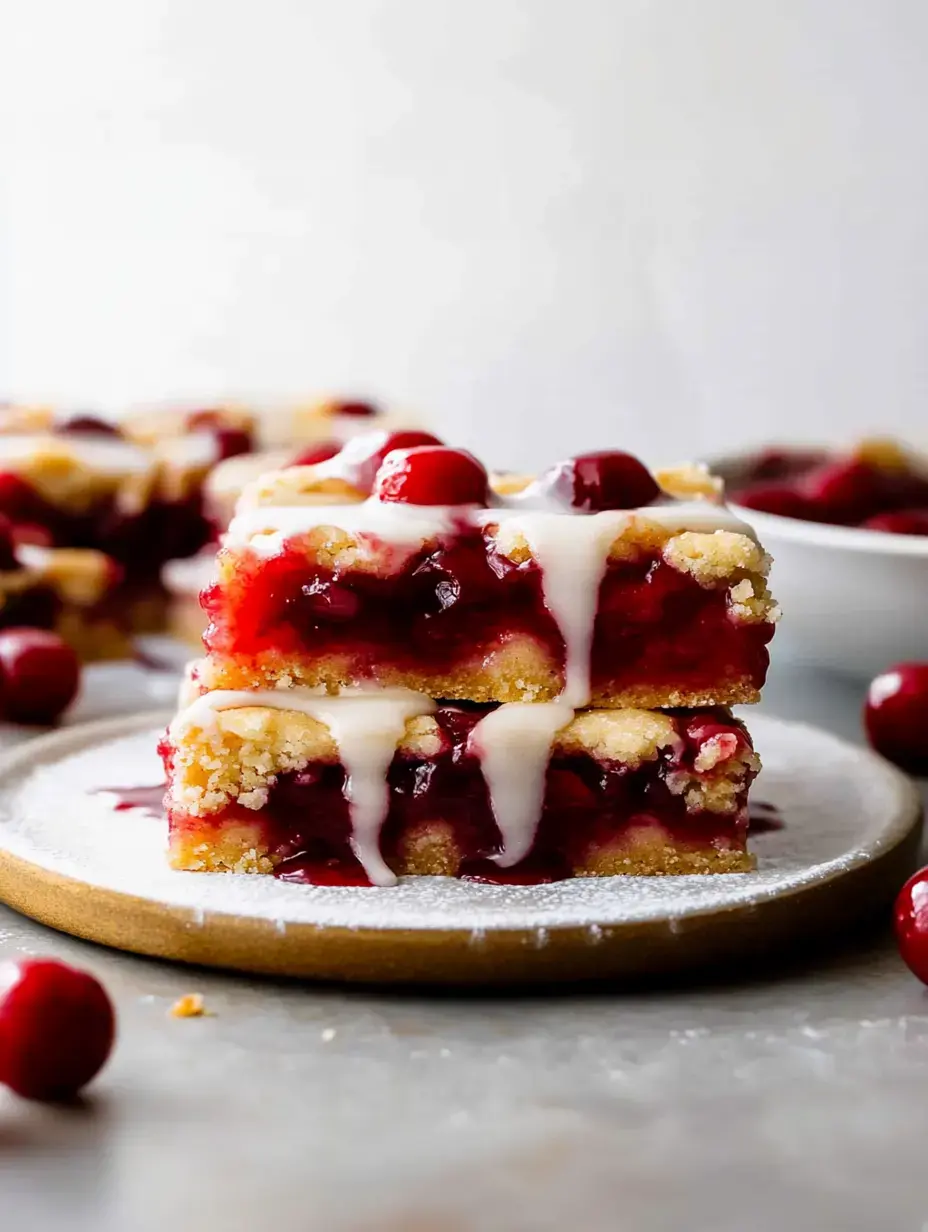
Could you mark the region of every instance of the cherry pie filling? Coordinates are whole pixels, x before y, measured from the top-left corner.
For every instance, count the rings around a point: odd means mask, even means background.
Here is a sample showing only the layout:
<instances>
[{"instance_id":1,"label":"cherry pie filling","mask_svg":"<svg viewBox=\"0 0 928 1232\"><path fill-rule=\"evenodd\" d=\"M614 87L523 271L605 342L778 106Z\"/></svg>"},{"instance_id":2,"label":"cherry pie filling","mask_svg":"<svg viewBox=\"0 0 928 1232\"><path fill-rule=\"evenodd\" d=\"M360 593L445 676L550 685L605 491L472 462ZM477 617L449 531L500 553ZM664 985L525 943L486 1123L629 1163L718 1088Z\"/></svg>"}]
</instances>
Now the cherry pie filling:
<instances>
[{"instance_id":1,"label":"cherry pie filling","mask_svg":"<svg viewBox=\"0 0 928 1232\"><path fill-rule=\"evenodd\" d=\"M902 452L893 446L878 442L846 456L829 455L825 452L774 447L761 451L745 462L729 480L729 496L733 502L754 510L797 519L911 535L928 535L928 475L914 468Z\"/></svg>"},{"instance_id":2,"label":"cherry pie filling","mask_svg":"<svg viewBox=\"0 0 928 1232\"><path fill-rule=\"evenodd\" d=\"M547 767L543 805L531 851L518 865L503 869L492 860L503 848L478 757L469 750L468 739L475 725L493 706L442 705L435 715L443 736L441 752L428 758L397 751L388 773L390 808L380 834L380 850L388 864L401 869L405 839L437 825L450 834L458 862L457 876L479 880L530 884L565 879L590 866L597 853L619 847L643 829L674 849L712 853L745 850L748 826L747 797L754 770L737 763L738 787L730 812L688 808L680 777L692 784L701 778L695 766L708 741L725 750L709 774L732 773L736 759L752 748L746 730L724 710L676 712L681 745L637 766L576 753L553 754ZM299 771L279 775L263 808L254 811L234 803L203 818L169 810L172 841L216 842L225 827L259 826L262 847L273 861L277 878L317 884L370 885L351 847L351 816L344 794L345 770L341 764L316 762ZM170 779L172 750L166 741L161 748Z\"/></svg>"},{"instance_id":3,"label":"cherry pie filling","mask_svg":"<svg viewBox=\"0 0 928 1232\"><path fill-rule=\"evenodd\" d=\"M238 557L234 577L203 592L202 603L211 620L205 640L209 653L235 662L252 659L270 651L307 665L326 656L347 657L359 679L371 678L384 669L441 675L464 663L477 662L514 635L527 636L563 673L566 648L558 628L544 601L542 572L534 559L517 564L498 552L492 540L478 529L463 529L455 535L426 545L391 574L332 568L308 558L296 539L271 559L247 552ZM593 694L642 685L708 691L724 680L743 680L760 689L766 676L772 623L739 621L730 611L727 585L709 589L665 562L658 553L642 552L633 560L610 561L600 586L590 662Z\"/></svg>"}]
</instances>

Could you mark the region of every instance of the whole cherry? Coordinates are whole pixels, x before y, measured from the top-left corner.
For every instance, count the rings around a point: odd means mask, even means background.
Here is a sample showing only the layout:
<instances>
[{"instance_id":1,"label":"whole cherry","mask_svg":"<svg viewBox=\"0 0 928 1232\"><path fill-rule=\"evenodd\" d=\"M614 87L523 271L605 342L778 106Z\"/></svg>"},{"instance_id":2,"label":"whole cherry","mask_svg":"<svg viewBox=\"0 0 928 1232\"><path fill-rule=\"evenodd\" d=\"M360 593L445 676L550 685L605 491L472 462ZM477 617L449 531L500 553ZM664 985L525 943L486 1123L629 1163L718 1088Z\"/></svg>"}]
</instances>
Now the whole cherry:
<instances>
[{"instance_id":1,"label":"whole cherry","mask_svg":"<svg viewBox=\"0 0 928 1232\"><path fill-rule=\"evenodd\" d=\"M219 461L251 452L253 447L253 436L249 429L218 426L213 431Z\"/></svg>"},{"instance_id":2,"label":"whole cherry","mask_svg":"<svg viewBox=\"0 0 928 1232\"><path fill-rule=\"evenodd\" d=\"M16 723L53 723L76 696L80 681L80 665L74 650L56 634L50 631L28 627L14 627L0 631L0 714Z\"/></svg>"},{"instance_id":3,"label":"whole cherry","mask_svg":"<svg viewBox=\"0 0 928 1232\"><path fill-rule=\"evenodd\" d=\"M548 490L562 502L581 512L593 513L602 511L632 509L652 503L661 493L660 487L650 472L638 458L621 451L605 451L577 456L555 466L539 479L539 486Z\"/></svg>"},{"instance_id":4,"label":"whole cherry","mask_svg":"<svg viewBox=\"0 0 928 1232\"><path fill-rule=\"evenodd\" d=\"M371 493L377 473L389 452L427 446L439 446L443 443L430 433L416 430L394 431L396 432L373 431L354 438L345 444L338 454L338 467L345 480L361 491Z\"/></svg>"},{"instance_id":5,"label":"whole cherry","mask_svg":"<svg viewBox=\"0 0 928 1232\"><path fill-rule=\"evenodd\" d=\"M378 413L378 408L371 403L359 400L348 400L346 401L336 401L332 407L332 412L337 415L359 418L375 417Z\"/></svg>"},{"instance_id":6,"label":"whole cherry","mask_svg":"<svg viewBox=\"0 0 928 1232\"><path fill-rule=\"evenodd\" d=\"M928 663L899 663L875 678L869 686L864 712L865 728L871 745L886 758L912 774L928 774Z\"/></svg>"},{"instance_id":7,"label":"whole cherry","mask_svg":"<svg viewBox=\"0 0 928 1232\"><path fill-rule=\"evenodd\" d=\"M303 466L316 465L329 459L339 453L342 447L342 443L334 440L326 440L311 446L297 456L290 465Z\"/></svg>"},{"instance_id":8,"label":"whole cherry","mask_svg":"<svg viewBox=\"0 0 928 1232\"><path fill-rule=\"evenodd\" d=\"M735 504L760 512L796 519L816 519L816 510L795 484L796 483L785 481L769 481L754 483L732 492L731 499Z\"/></svg>"},{"instance_id":9,"label":"whole cherry","mask_svg":"<svg viewBox=\"0 0 928 1232\"><path fill-rule=\"evenodd\" d=\"M889 480L885 471L860 457L833 459L807 472L800 482L800 490L812 508L816 520L849 525L858 524L884 509Z\"/></svg>"},{"instance_id":10,"label":"whole cherry","mask_svg":"<svg viewBox=\"0 0 928 1232\"><path fill-rule=\"evenodd\" d=\"M376 476L373 495L382 501L425 506L486 505L488 500L488 475L481 463L469 451L441 446L427 445L411 448L394 450L387 454Z\"/></svg>"},{"instance_id":11,"label":"whole cherry","mask_svg":"<svg viewBox=\"0 0 928 1232\"><path fill-rule=\"evenodd\" d=\"M77 414L57 424L55 430L57 434L70 435L90 435L116 437L122 437L122 432L119 425L90 414Z\"/></svg>"},{"instance_id":12,"label":"whole cherry","mask_svg":"<svg viewBox=\"0 0 928 1232\"><path fill-rule=\"evenodd\" d=\"M0 571L15 571L19 566L14 549L15 541L13 525L8 518L0 514Z\"/></svg>"},{"instance_id":13,"label":"whole cherry","mask_svg":"<svg viewBox=\"0 0 928 1232\"><path fill-rule=\"evenodd\" d=\"M890 533L908 535L921 535L928 536L928 508L924 509L917 508L892 511L876 515L863 522L864 528Z\"/></svg>"},{"instance_id":14,"label":"whole cherry","mask_svg":"<svg viewBox=\"0 0 928 1232\"><path fill-rule=\"evenodd\" d=\"M922 868L907 881L897 896L894 909L894 925L897 942L901 956L911 971L923 982L928 984L928 868Z\"/></svg>"},{"instance_id":15,"label":"whole cherry","mask_svg":"<svg viewBox=\"0 0 928 1232\"><path fill-rule=\"evenodd\" d=\"M115 1035L115 1013L109 997L97 978L52 958L0 962L0 1081L25 1098L39 1100L61 1100L73 1097L99 1073L111 1053Z\"/></svg>"}]
</instances>

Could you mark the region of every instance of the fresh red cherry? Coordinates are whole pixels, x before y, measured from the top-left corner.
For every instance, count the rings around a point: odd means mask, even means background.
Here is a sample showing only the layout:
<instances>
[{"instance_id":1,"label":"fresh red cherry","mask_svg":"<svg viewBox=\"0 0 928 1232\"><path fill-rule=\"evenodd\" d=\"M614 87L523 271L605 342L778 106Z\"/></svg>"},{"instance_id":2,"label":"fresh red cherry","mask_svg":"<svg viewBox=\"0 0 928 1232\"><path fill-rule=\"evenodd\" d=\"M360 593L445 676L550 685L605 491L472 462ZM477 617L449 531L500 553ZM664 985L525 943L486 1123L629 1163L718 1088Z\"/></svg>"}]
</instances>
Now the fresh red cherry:
<instances>
[{"instance_id":1,"label":"fresh red cherry","mask_svg":"<svg viewBox=\"0 0 928 1232\"><path fill-rule=\"evenodd\" d=\"M928 536L928 509L906 509L879 514L870 518L863 523L865 528L890 533L908 535L921 535Z\"/></svg>"},{"instance_id":2,"label":"fresh red cherry","mask_svg":"<svg viewBox=\"0 0 928 1232\"><path fill-rule=\"evenodd\" d=\"M803 476L800 482L800 490L813 507L817 520L849 525L855 525L880 512L885 506L888 478L887 472L860 458L838 458L812 469Z\"/></svg>"},{"instance_id":3,"label":"fresh red cherry","mask_svg":"<svg viewBox=\"0 0 928 1232\"><path fill-rule=\"evenodd\" d=\"M31 484L15 472L0 473L0 511L14 522L36 520L36 513L42 509L43 501Z\"/></svg>"},{"instance_id":4,"label":"fresh red cherry","mask_svg":"<svg viewBox=\"0 0 928 1232\"><path fill-rule=\"evenodd\" d=\"M298 466L316 465L329 459L339 453L342 447L342 443L334 440L327 440L311 446L295 458L291 465Z\"/></svg>"},{"instance_id":5,"label":"fresh red cherry","mask_svg":"<svg viewBox=\"0 0 928 1232\"><path fill-rule=\"evenodd\" d=\"M790 518L805 519L814 519L816 512L794 483L779 481L772 481L752 484L744 488L733 491L730 496L733 503L757 511Z\"/></svg>"},{"instance_id":6,"label":"fresh red cherry","mask_svg":"<svg viewBox=\"0 0 928 1232\"><path fill-rule=\"evenodd\" d=\"M928 984L928 868L923 868L914 874L903 886L896 899L894 911L894 923L897 942L901 956L911 971L924 983Z\"/></svg>"},{"instance_id":7,"label":"fresh red cherry","mask_svg":"<svg viewBox=\"0 0 928 1232\"><path fill-rule=\"evenodd\" d=\"M82 414L69 418L56 425L55 430L57 434L74 435L122 436L122 432L118 425L89 414Z\"/></svg>"},{"instance_id":8,"label":"fresh red cherry","mask_svg":"<svg viewBox=\"0 0 928 1232\"><path fill-rule=\"evenodd\" d=\"M373 493L379 500L424 506L487 505L488 496L488 475L481 463L468 451L441 446L428 445L414 448L395 449L388 454L377 473Z\"/></svg>"},{"instance_id":9,"label":"fresh red cherry","mask_svg":"<svg viewBox=\"0 0 928 1232\"><path fill-rule=\"evenodd\" d=\"M903 663L894 666L873 680L869 688L864 713L865 726L870 744L886 758L912 774L928 775L928 663Z\"/></svg>"},{"instance_id":10,"label":"fresh red cherry","mask_svg":"<svg viewBox=\"0 0 928 1232\"><path fill-rule=\"evenodd\" d=\"M253 438L251 432L247 429L227 427L216 427L212 432L217 445L218 461L252 452Z\"/></svg>"},{"instance_id":11,"label":"fresh red cherry","mask_svg":"<svg viewBox=\"0 0 928 1232\"><path fill-rule=\"evenodd\" d=\"M333 409L334 414L352 417L374 417L379 413L377 407L370 403L362 401L339 401L334 404Z\"/></svg>"},{"instance_id":12,"label":"fresh red cherry","mask_svg":"<svg viewBox=\"0 0 928 1232\"><path fill-rule=\"evenodd\" d=\"M12 525L12 537L15 545L28 545L49 548L54 546L54 534L48 526L35 522L18 522Z\"/></svg>"},{"instance_id":13,"label":"fresh red cherry","mask_svg":"<svg viewBox=\"0 0 928 1232\"><path fill-rule=\"evenodd\" d=\"M443 443L436 437L426 432L411 430L391 432L371 432L355 438L347 443L341 451L340 463L344 463L345 478L362 492L371 493L375 478L387 454L393 451L415 448L422 446L439 446Z\"/></svg>"},{"instance_id":14,"label":"fresh red cherry","mask_svg":"<svg viewBox=\"0 0 928 1232\"><path fill-rule=\"evenodd\" d=\"M16 722L48 724L54 722L76 696L80 681L80 666L74 650L56 634L49 631L26 627L14 627L0 631L0 710L6 718Z\"/></svg>"},{"instance_id":15,"label":"fresh red cherry","mask_svg":"<svg viewBox=\"0 0 928 1232\"><path fill-rule=\"evenodd\" d=\"M18 569L19 565L14 550L14 527L8 518L0 514L0 571L12 571Z\"/></svg>"},{"instance_id":16,"label":"fresh red cherry","mask_svg":"<svg viewBox=\"0 0 928 1232\"><path fill-rule=\"evenodd\" d=\"M826 455L820 451L816 451L770 446L761 450L751 458L744 472L744 478L752 483L783 480L800 474L825 461Z\"/></svg>"},{"instance_id":17,"label":"fresh red cherry","mask_svg":"<svg viewBox=\"0 0 928 1232\"><path fill-rule=\"evenodd\" d=\"M112 1003L102 985L91 975L55 960L23 960L0 963L0 1080L22 1097L37 1100L59 1100L73 1097L99 1073L111 1053L115 1035L115 1015Z\"/></svg>"},{"instance_id":18,"label":"fresh red cherry","mask_svg":"<svg viewBox=\"0 0 928 1232\"><path fill-rule=\"evenodd\" d=\"M592 513L609 510L631 509L650 504L660 495L660 487L648 469L635 456L619 451L606 451L577 456L553 468L539 480L542 487L546 487L558 498L578 511Z\"/></svg>"}]
</instances>

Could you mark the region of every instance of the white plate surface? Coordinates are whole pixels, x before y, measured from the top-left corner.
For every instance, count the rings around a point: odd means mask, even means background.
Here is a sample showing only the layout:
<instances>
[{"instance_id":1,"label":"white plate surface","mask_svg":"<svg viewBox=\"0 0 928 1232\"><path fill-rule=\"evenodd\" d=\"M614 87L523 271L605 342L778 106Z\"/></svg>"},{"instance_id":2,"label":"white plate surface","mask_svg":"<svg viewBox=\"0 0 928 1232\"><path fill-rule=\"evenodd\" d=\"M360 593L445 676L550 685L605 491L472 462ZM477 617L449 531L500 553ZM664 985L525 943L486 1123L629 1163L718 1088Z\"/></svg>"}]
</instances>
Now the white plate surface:
<instances>
[{"instance_id":1,"label":"white plate surface","mask_svg":"<svg viewBox=\"0 0 928 1232\"><path fill-rule=\"evenodd\" d=\"M138 810L115 811L113 797L94 793L102 787L125 787L159 782L161 767L154 748L169 715L150 714L79 726L33 742L8 754L0 768L0 848L43 869L94 886L136 896L164 906L190 909L194 922L212 912L276 922L282 932L291 924L373 929L432 930L465 929L477 934L500 929L539 930L580 925L595 930L613 925L662 920L674 923L695 915L767 901L842 875L899 841L919 806L916 791L906 779L874 755L815 728L756 715L750 725L765 767L754 790L755 799L777 807L785 822L783 829L758 835L753 841L759 864L755 873L698 877L577 879L544 886L489 886L440 878L407 878L395 889L298 886L266 877L172 872L165 864L165 823Z\"/></svg>"}]
</instances>

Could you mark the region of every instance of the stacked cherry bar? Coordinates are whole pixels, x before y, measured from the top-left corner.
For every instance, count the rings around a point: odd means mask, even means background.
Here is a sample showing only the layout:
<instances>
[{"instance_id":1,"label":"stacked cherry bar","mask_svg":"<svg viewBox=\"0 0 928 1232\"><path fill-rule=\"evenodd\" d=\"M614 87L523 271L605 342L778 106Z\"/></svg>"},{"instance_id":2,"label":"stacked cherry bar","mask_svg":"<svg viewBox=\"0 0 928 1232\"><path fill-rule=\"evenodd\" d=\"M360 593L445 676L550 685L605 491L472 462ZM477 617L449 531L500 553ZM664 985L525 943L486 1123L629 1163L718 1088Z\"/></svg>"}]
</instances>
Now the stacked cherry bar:
<instances>
[{"instance_id":1,"label":"stacked cherry bar","mask_svg":"<svg viewBox=\"0 0 928 1232\"><path fill-rule=\"evenodd\" d=\"M834 455L819 451L772 447L762 450L741 466L731 485L731 500L745 507L786 517L905 535L928 535L928 460L888 440L872 440L863 442L847 455Z\"/></svg>"},{"instance_id":2,"label":"stacked cherry bar","mask_svg":"<svg viewBox=\"0 0 928 1232\"><path fill-rule=\"evenodd\" d=\"M184 869L268 873L296 880L388 885L400 874L436 874L533 883L581 874L724 872L747 870L747 791L759 765L746 730L724 707L758 699L777 610L765 586L769 561L749 531L720 505L716 485L696 467L654 476L637 460L619 451L573 458L539 477L489 476L475 457L421 434L416 442L384 432L358 438L329 460L270 473L245 491L218 556L218 580L202 596L210 619L205 658L192 669L187 700L160 748L167 767L171 862Z\"/></svg>"},{"instance_id":3,"label":"stacked cherry bar","mask_svg":"<svg viewBox=\"0 0 928 1232\"><path fill-rule=\"evenodd\" d=\"M166 561L191 557L215 538L215 526L204 498L205 480L224 461L249 455L260 445L257 416L236 408L138 413L114 422L87 415L60 418L48 409L10 406L0 409L0 627L27 626L58 630L85 658L124 656L130 632L160 627L164 620L165 594L159 578ZM347 433L376 413L367 403L327 403L291 412L278 429L306 442Z\"/></svg>"}]
</instances>

